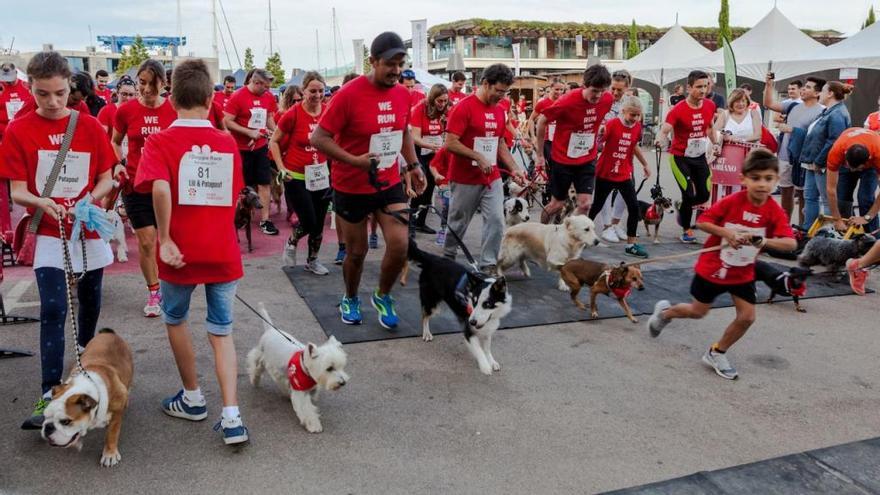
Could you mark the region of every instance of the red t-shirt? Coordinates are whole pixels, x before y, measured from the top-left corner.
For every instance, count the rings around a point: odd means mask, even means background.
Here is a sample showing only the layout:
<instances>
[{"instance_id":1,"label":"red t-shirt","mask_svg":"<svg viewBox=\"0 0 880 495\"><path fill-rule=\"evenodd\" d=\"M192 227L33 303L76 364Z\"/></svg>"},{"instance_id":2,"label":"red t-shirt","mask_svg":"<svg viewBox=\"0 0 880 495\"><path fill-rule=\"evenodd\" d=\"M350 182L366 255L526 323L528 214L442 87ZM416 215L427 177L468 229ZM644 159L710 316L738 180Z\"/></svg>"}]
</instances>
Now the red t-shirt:
<instances>
[{"instance_id":1,"label":"red t-shirt","mask_svg":"<svg viewBox=\"0 0 880 495\"><path fill-rule=\"evenodd\" d=\"M219 129L223 129L223 116L224 118L223 106L215 99L213 99L209 111L208 119L211 123L214 128Z\"/></svg>"},{"instance_id":2,"label":"red t-shirt","mask_svg":"<svg viewBox=\"0 0 880 495\"><path fill-rule=\"evenodd\" d=\"M422 102L426 97L426 95L420 91L413 89L410 93L411 98L410 103L411 107L415 106Z\"/></svg>"},{"instance_id":3,"label":"red t-shirt","mask_svg":"<svg viewBox=\"0 0 880 495\"><path fill-rule=\"evenodd\" d=\"M56 120L45 119L34 111L14 120L8 127L0 153L0 177L12 180L26 181L29 192L38 197L53 167L56 153L59 149L70 117ZM52 192L52 199L57 203L69 208L94 187L100 174L109 170L118 161L106 134L98 121L86 112L79 115L73 139L64 165ZM59 238L59 230L57 222L44 214L36 233ZM86 231L86 237L90 239L100 238L96 232ZM68 221L66 236L70 237L72 224ZM39 191L37 185L37 176L41 177Z\"/></svg>"},{"instance_id":4,"label":"red t-shirt","mask_svg":"<svg viewBox=\"0 0 880 495\"><path fill-rule=\"evenodd\" d=\"M98 97L102 98L107 105L110 105L112 102L112 90L106 86L103 91L96 88L95 93Z\"/></svg>"},{"instance_id":5,"label":"red t-shirt","mask_svg":"<svg viewBox=\"0 0 880 495\"><path fill-rule=\"evenodd\" d=\"M38 108L33 98L29 98L15 115L16 119L31 113L35 112ZM77 104L72 106L68 105L69 109L78 111L82 114L86 114L91 115L90 110L84 100L80 100Z\"/></svg>"},{"instance_id":6,"label":"red t-shirt","mask_svg":"<svg viewBox=\"0 0 880 495\"><path fill-rule=\"evenodd\" d=\"M589 103L583 97L583 89L578 89L570 92L560 98L551 106L543 111L543 115L550 121L555 120L556 124L555 134L551 150L551 156L554 164L571 165L583 165L597 159L598 132L604 117L610 109L613 102L613 96L608 92L604 93L596 104ZM575 141L571 141L574 134Z\"/></svg>"},{"instance_id":7,"label":"red t-shirt","mask_svg":"<svg viewBox=\"0 0 880 495\"><path fill-rule=\"evenodd\" d=\"M163 262L156 252L160 279L177 284L202 284L228 282L239 279L243 276L241 257L234 225L235 205L238 193L244 186L241 158L234 140L229 134L213 128L208 120L177 120L171 127L151 136L145 146L135 181L135 190L144 193L152 192L153 181L162 180L169 182L171 195L170 236L182 253L185 266L175 269Z\"/></svg>"},{"instance_id":8,"label":"red t-shirt","mask_svg":"<svg viewBox=\"0 0 880 495\"><path fill-rule=\"evenodd\" d=\"M33 98L26 84L20 80L12 84L2 83L2 92L0 92L0 140L2 140L6 127L13 119L19 110L27 104L34 107Z\"/></svg>"},{"instance_id":9,"label":"red t-shirt","mask_svg":"<svg viewBox=\"0 0 880 495\"><path fill-rule=\"evenodd\" d=\"M535 105L534 110L538 115L543 115L545 110L553 105L558 100L554 100L548 97L544 97ZM545 132L545 141L552 141L555 133L556 121L552 121L548 120Z\"/></svg>"},{"instance_id":10,"label":"red t-shirt","mask_svg":"<svg viewBox=\"0 0 880 495\"><path fill-rule=\"evenodd\" d=\"M213 101L216 102L223 108L225 107L225 104L228 99L229 98L224 91L215 91L213 97Z\"/></svg>"},{"instance_id":11,"label":"red t-shirt","mask_svg":"<svg viewBox=\"0 0 880 495\"><path fill-rule=\"evenodd\" d=\"M325 105L321 104L318 116L311 116L305 109L302 104L298 102L290 109L283 114L277 124L278 128L287 135L286 146L282 147L283 161L285 167L295 172L305 174L305 165L327 162L326 156L311 145L310 140L311 134L318 125L322 114L326 109Z\"/></svg>"},{"instance_id":12,"label":"red t-shirt","mask_svg":"<svg viewBox=\"0 0 880 495\"><path fill-rule=\"evenodd\" d=\"M334 135L339 146L354 156L360 156L370 151L371 135L383 134L384 144L397 139L386 139L385 136L403 134L409 124L410 110L410 93L401 85L396 85L390 88L380 88L371 83L366 76L361 76L347 83L334 95L321 118L319 124L321 128ZM355 194L373 194L377 191L369 182L368 172L352 165L334 160L331 170L331 182L334 189L344 193ZM388 182L386 189L396 185L400 182L400 169L396 159L390 165L379 170L378 180ZM386 162L391 160L392 149L387 156Z\"/></svg>"},{"instance_id":13,"label":"red t-shirt","mask_svg":"<svg viewBox=\"0 0 880 495\"><path fill-rule=\"evenodd\" d=\"M511 131L507 128L507 122L509 117L511 106L511 102L508 96L499 101L498 106L502 108L504 112L504 125L503 136L506 144L508 148L512 147L513 143L513 135Z\"/></svg>"},{"instance_id":14,"label":"red t-shirt","mask_svg":"<svg viewBox=\"0 0 880 495\"><path fill-rule=\"evenodd\" d=\"M632 179L633 174L633 158L634 150L640 139L643 126L639 120L631 127L627 127L619 117L608 122L605 127L605 140L603 150L598 159L596 170L597 177L607 180L618 182Z\"/></svg>"},{"instance_id":15,"label":"red t-shirt","mask_svg":"<svg viewBox=\"0 0 880 495\"><path fill-rule=\"evenodd\" d=\"M526 101L524 100L518 100L517 103L517 112L522 113L524 113L526 109L527 105Z\"/></svg>"},{"instance_id":16,"label":"red t-shirt","mask_svg":"<svg viewBox=\"0 0 880 495\"><path fill-rule=\"evenodd\" d=\"M848 148L858 144L863 146L869 151L869 159L866 166L880 171L880 135L868 129L855 127L845 130L835 142L829 152L827 158L827 169L830 171L838 171L846 162L845 154Z\"/></svg>"},{"instance_id":17,"label":"red t-shirt","mask_svg":"<svg viewBox=\"0 0 880 495\"><path fill-rule=\"evenodd\" d=\"M673 156L684 156L690 139L706 138L712 125L716 109L715 103L708 99L703 99L701 107L697 109L692 108L685 99L674 106L667 114L666 122L673 126L673 136L669 151Z\"/></svg>"},{"instance_id":18,"label":"red t-shirt","mask_svg":"<svg viewBox=\"0 0 880 495\"><path fill-rule=\"evenodd\" d=\"M224 112L235 116L235 122L244 127L252 129L265 129L269 118L277 111L277 105L274 97L270 91L266 91L260 95L253 94L248 87L244 86L232 94L225 103ZM254 142L252 147L249 144L252 138L231 130L240 150L258 149L267 146L268 142L266 138L261 137Z\"/></svg>"},{"instance_id":19,"label":"red t-shirt","mask_svg":"<svg viewBox=\"0 0 880 495\"><path fill-rule=\"evenodd\" d=\"M444 179L436 182L436 185L440 186L448 184L448 173L450 162L454 159L454 155L449 152L447 148L444 145L435 155L430 162L430 166L435 168L440 175L444 177Z\"/></svg>"},{"instance_id":20,"label":"red t-shirt","mask_svg":"<svg viewBox=\"0 0 880 495\"><path fill-rule=\"evenodd\" d=\"M698 217L697 223L706 222L738 231L744 231L767 238L793 237L793 233L789 224L787 215L775 200L769 199L761 206L754 205L749 199L747 190L743 190L721 199ZM721 250L701 254L695 266L695 272L708 281L723 285L734 285L747 283L755 280L754 265L760 249L750 246L744 246L737 249L727 247ZM710 234L703 248L718 246L723 240L719 237Z\"/></svg>"},{"instance_id":21,"label":"red t-shirt","mask_svg":"<svg viewBox=\"0 0 880 495\"><path fill-rule=\"evenodd\" d=\"M136 98L125 103L117 109L114 121L114 129L128 138L128 150L126 160L126 171L129 177L135 177L145 142L150 135L155 134L169 127L177 118L177 113L172 106L169 99L165 99L159 107L151 108L144 105Z\"/></svg>"},{"instance_id":22,"label":"red t-shirt","mask_svg":"<svg viewBox=\"0 0 880 495\"><path fill-rule=\"evenodd\" d=\"M421 136L437 136L442 135L444 131L443 127L443 123L440 118L432 119L428 119L426 108L427 101L425 100L412 107L411 116L411 127L421 129Z\"/></svg>"},{"instance_id":23,"label":"red t-shirt","mask_svg":"<svg viewBox=\"0 0 880 495\"><path fill-rule=\"evenodd\" d=\"M495 138L496 148L501 144L498 138L503 137L504 132L505 110L499 105L490 106L485 104L475 95L470 95L459 103L451 112L447 122L447 132L457 135L464 146L474 150L475 138ZM469 158L452 153L453 157L448 175L449 181L465 184L478 185L487 185L500 178L498 165L497 150L493 162L492 172L488 175L484 174L476 163ZM493 140L486 140L488 145Z\"/></svg>"},{"instance_id":24,"label":"red t-shirt","mask_svg":"<svg viewBox=\"0 0 880 495\"><path fill-rule=\"evenodd\" d=\"M115 116L118 108L118 104L108 103L107 105L103 106L96 117L101 124L107 127L107 131L108 137L112 137Z\"/></svg>"},{"instance_id":25,"label":"red t-shirt","mask_svg":"<svg viewBox=\"0 0 880 495\"><path fill-rule=\"evenodd\" d=\"M455 105L469 95L461 91L448 91L449 103L450 107Z\"/></svg>"}]
</instances>

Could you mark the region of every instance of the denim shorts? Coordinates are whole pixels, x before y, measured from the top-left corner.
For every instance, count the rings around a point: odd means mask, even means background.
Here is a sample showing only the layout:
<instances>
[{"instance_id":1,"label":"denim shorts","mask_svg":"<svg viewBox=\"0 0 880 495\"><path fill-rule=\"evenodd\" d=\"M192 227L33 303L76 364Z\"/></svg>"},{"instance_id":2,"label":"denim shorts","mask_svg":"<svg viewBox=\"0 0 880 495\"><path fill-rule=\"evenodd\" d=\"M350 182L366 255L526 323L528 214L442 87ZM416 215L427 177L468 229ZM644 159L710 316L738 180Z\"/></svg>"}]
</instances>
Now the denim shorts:
<instances>
[{"instance_id":1,"label":"denim shorts","mask_svg":"<svg viewBox=\"0 0 880 495\"><path fill-rule=\"evenodd\" d=\"M238 281L204 284L207 304L206 330L210 335L225 336L231 334L233 323L233 308ZM162 299L162 307L165 323L171 325L178 325L187 321L192 293L197 285L180 285L160 280Z\"/></svg>"}]
</instances>

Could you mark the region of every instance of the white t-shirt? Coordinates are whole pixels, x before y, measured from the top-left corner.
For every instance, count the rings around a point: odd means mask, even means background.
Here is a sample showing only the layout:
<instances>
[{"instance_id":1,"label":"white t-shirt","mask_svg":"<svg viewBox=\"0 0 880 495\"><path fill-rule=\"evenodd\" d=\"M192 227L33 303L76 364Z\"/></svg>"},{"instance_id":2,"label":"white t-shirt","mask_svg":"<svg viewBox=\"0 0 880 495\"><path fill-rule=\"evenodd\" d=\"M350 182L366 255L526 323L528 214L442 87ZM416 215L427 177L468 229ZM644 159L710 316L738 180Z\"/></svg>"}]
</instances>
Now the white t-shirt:
<instances>
[{"instance_id":1,"label":"white t-shirt","mask_svg":"<svg viewBox=\"0 0 880 495\"><path fill-rule=\"evenodd\" d=\"M33 269L49 267L53 268L64 269L61 239L56 237L41 235L37 235L35 248ZM89 271L105 267L113 263L113 254L109 244L101 239L86 239L85 244L87 260L86 269ZM78 273L83 271L82 242L78 240L69 243L71 261L74 272Z\"/></svg>"}]
</instances>

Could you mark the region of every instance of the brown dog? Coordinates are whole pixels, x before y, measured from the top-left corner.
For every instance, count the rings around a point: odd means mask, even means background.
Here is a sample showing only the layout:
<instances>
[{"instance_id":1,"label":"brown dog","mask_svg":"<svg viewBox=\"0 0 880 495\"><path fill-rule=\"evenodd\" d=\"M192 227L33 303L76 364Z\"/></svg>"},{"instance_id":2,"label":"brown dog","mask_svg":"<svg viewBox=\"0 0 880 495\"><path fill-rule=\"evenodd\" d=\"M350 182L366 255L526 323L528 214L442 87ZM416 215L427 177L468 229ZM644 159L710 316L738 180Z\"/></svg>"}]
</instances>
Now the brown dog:
<instances>
[{"instance_id":1,"label":"brown dog","mask_svg":"<svg viewBox=\"0 0 880 495\"><path fill-rule=\"evenodd\" d=\"M244 228L248 245L248 252L252 252L252 240L251 227L253 215L255 210L264 208L257 193L252 187L246 186L240 192L235 210L234 223L236 230L238 236L238 230Z\"/></svg>"},{"instance_id":2,"label":"brown dog","mask_svg":"<svg viewBox=\"0 0 880 495\"><path fill-rule=\"evenodd\" d=\"M598 311L596 305L596 297L600 294L610 295L614 294L629 320L635 324L639 320L633 316L631 309L626 300L632 287L643 290L644 286L641 270L635 265L627 265L622 263L616 267L582 259L577 259L565 263L560 270L561 278L570 289L571 299L579 309L585 309L585 305L577 299L582 286L590 286L590 309L592 318L598 318Z\"/></svg>"}]
</instances>

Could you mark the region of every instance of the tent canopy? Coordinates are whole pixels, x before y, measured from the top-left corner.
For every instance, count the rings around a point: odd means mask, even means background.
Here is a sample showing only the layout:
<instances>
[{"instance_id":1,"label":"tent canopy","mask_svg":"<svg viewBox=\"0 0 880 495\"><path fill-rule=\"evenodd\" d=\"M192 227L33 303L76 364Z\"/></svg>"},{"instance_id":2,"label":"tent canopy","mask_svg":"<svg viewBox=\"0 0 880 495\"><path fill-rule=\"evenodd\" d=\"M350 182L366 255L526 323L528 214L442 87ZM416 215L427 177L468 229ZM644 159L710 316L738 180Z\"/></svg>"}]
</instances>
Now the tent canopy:
<instances>
[{"instance_id":1,"label":"tent canopy","mask_svg":"<svg viewBox=\"0 0 880 495\"><path fill-rule=\"evenodd\" d=\"M441 84L448 88L451 88L451 82L428 72L428 71L421 69L412 69L415 73L417 81L424 87L426 91L435 84Z\"/></svg>"},{"instance_id":2,"label":"tent canopy","mask_svg":"<svg viewBox=\"0 0 880 495\"><path fill-rule=\"evenodd\" d=\"M773 69L778 80L812 72L841 68L853 68L880 69L880 23L875 23L850 37L832 45L808 51L790 53L803 53L799 58L781 57L773 63Z\"/></svg>"},{"instance_id":3,"label":"tent canopy","mask_svg":"<svg viewBox=\"0 0 880 495\"><path fill-rule=\"evenodd\" d=\"M698 42L676 22L662 37L640 54L624 63L623 68L627 70L636 78L658 86L661 84L660 71L655 69L659 67L673 67L678 66L685 62L712 53ZM664 75L664 80L670 80Z\"/></svg>"}]
</instances>

